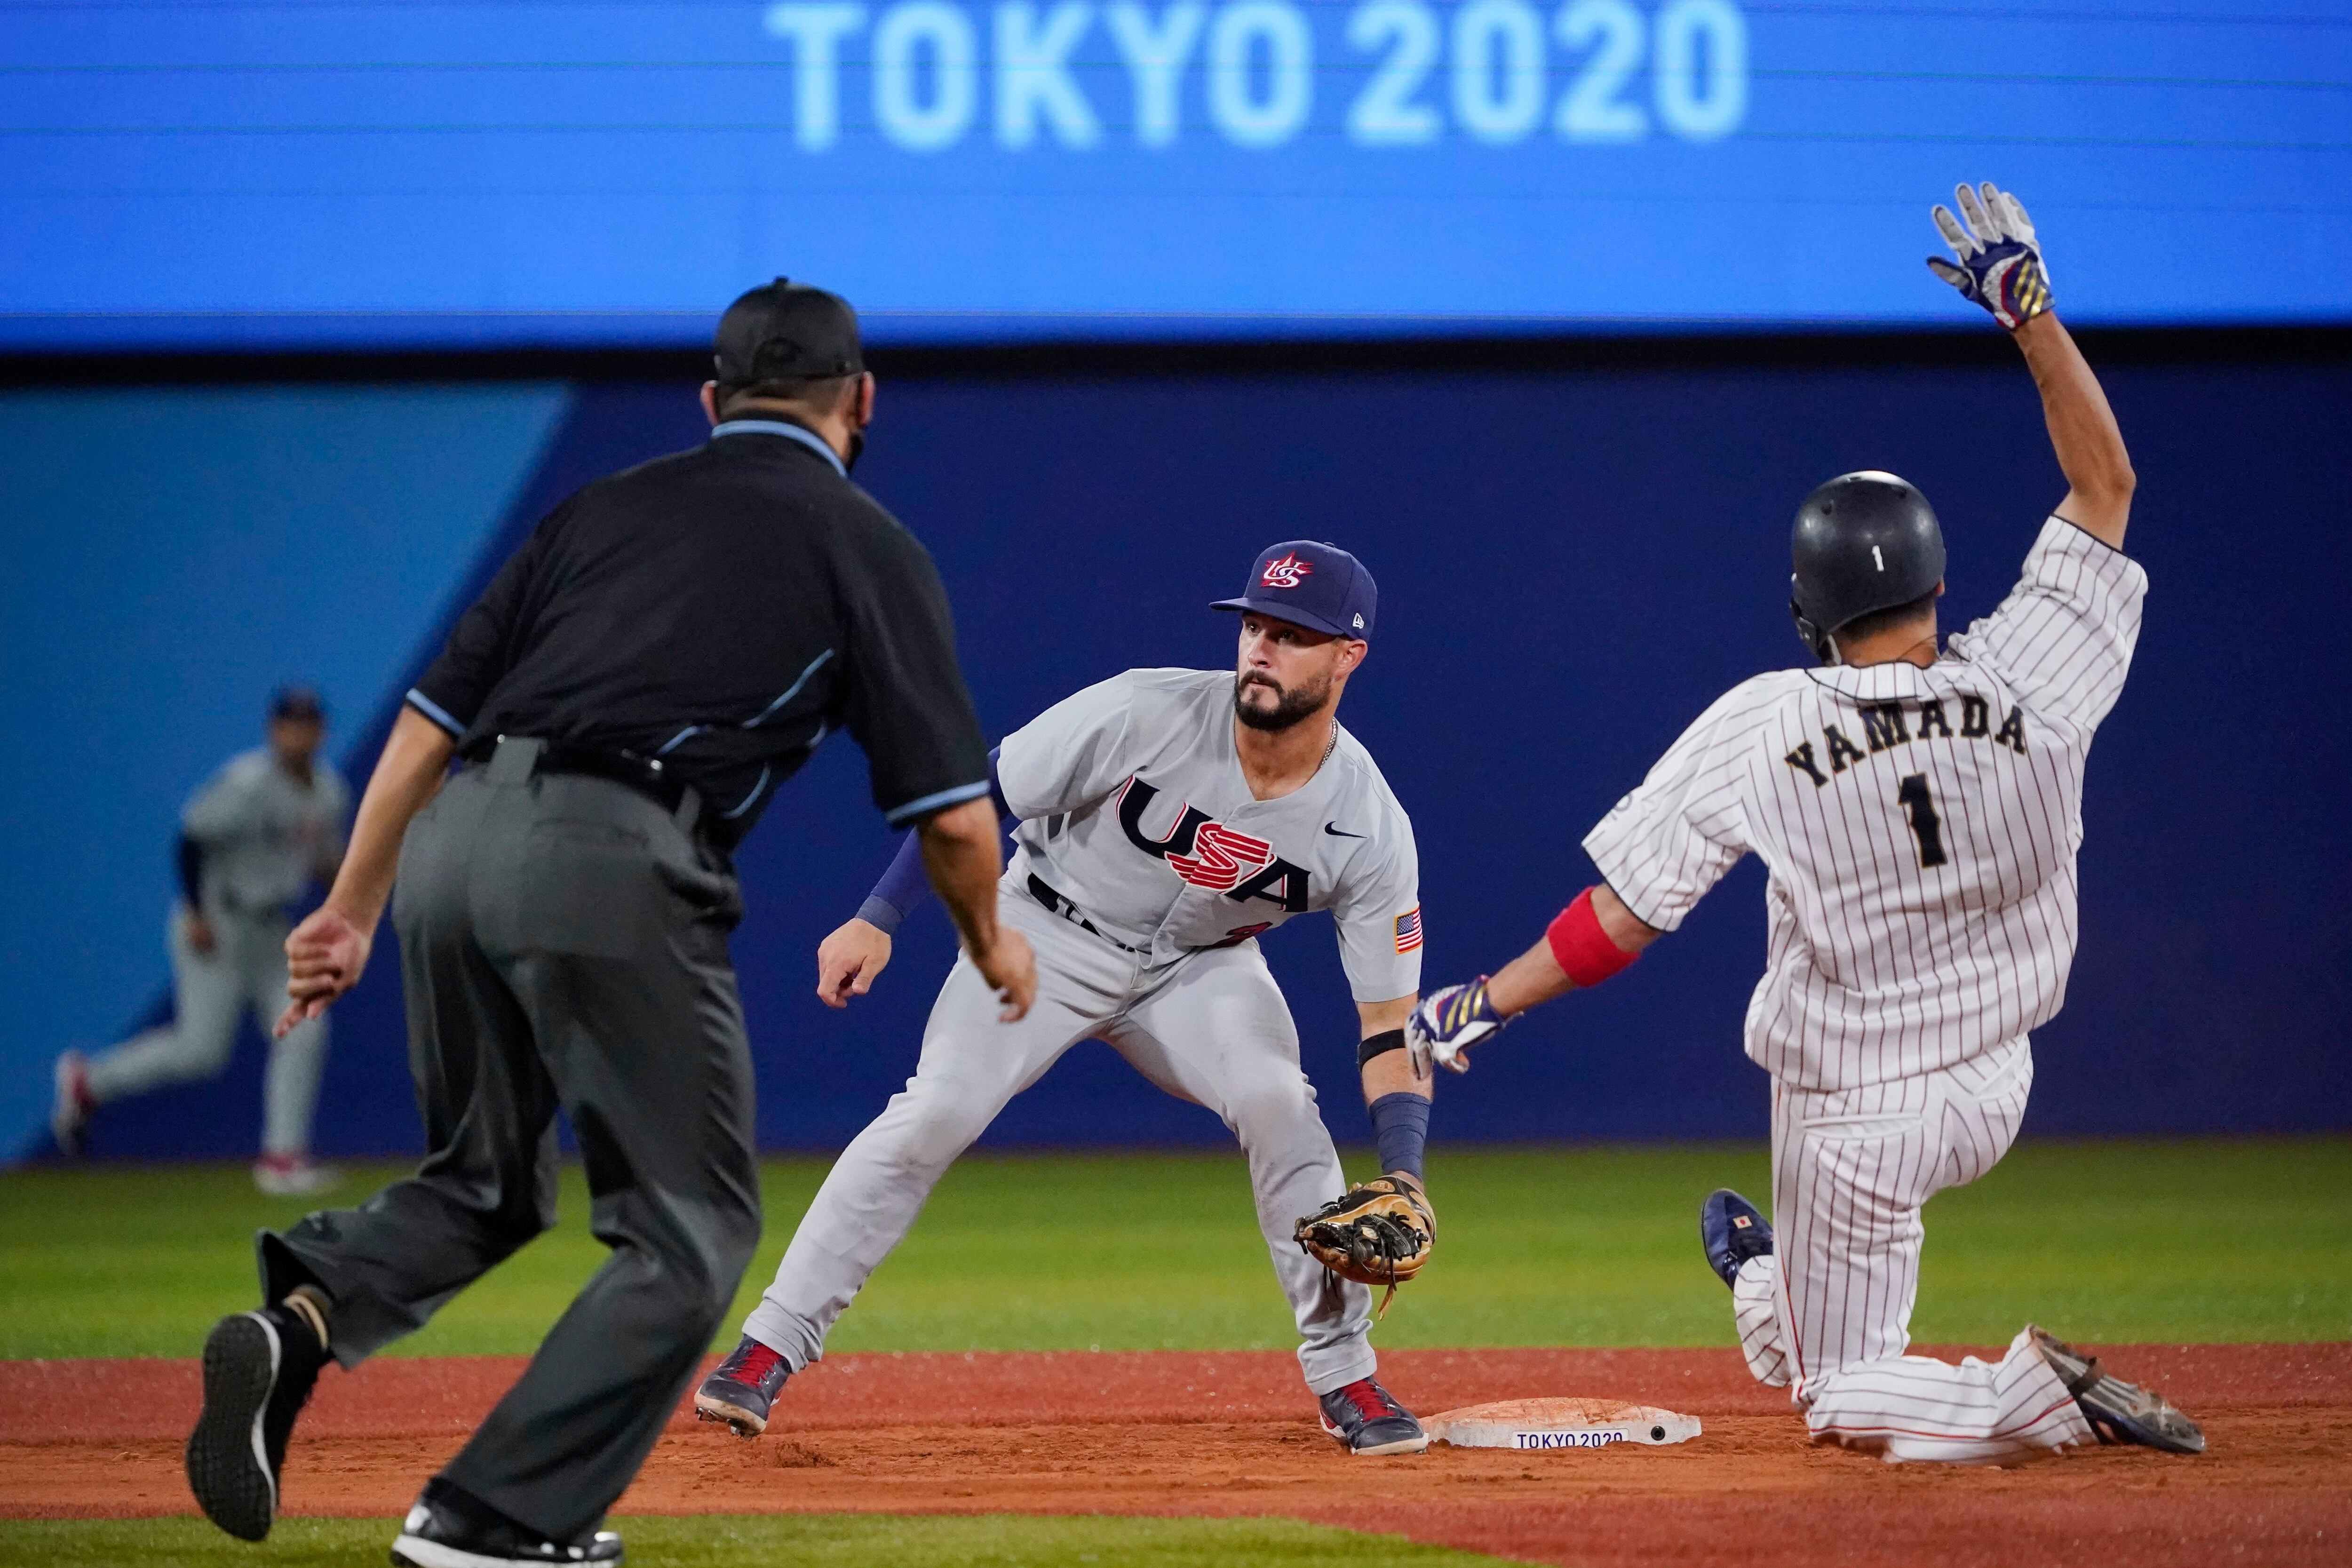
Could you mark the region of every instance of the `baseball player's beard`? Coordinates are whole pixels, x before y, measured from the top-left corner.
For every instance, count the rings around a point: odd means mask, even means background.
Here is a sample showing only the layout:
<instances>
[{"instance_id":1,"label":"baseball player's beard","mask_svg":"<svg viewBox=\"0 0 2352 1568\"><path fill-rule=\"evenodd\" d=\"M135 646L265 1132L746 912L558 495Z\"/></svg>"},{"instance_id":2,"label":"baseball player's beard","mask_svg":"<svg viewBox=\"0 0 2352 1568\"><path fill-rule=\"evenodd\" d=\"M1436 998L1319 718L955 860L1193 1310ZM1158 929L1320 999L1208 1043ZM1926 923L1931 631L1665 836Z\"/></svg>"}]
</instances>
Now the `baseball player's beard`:
<instances>
[{"instance_id":1,"label":"baseball player's beard","mask_svg":"<svg viewBox=\"0 0 2352 1568\"><path fill-rule=\"evenodd\" d=\"M1234 698L1235 714L1243 724L1264 731L1278 731L1294 726L1321 709L1328 699L1331 683L1328 677L1314 687L1286 689L1269 677L1247 674L1236 677ZM1271 709L1252 707L1244 699L1252 686L1265 687L1276 693L1276 702Z\"/></svg>"}]
</instances>

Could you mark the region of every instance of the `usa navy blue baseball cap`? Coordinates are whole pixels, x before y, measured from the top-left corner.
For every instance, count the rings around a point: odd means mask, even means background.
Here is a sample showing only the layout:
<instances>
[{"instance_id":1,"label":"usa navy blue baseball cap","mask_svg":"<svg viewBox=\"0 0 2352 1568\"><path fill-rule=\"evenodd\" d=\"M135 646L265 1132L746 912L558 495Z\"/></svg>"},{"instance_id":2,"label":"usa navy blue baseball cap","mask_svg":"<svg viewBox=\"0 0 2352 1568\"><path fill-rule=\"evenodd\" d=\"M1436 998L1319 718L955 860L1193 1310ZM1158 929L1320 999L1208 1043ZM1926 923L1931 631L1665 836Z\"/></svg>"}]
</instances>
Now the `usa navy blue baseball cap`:
<instances>
[{"instance_id":1,"label":"usa navy blue baseball cap","mask_svg":"<svg viewBox=\"0 0 2352 1568\"><path fill-rule=\"evenodd\" d=\"M1242 596L1214 602L1213 609L1255 612L1341 637L1369 639L1376 619L1377 588L1370 573L1349 552L1326 542L1297 540L1273 544L1257 557Z\"/></svg>"}]
</instances>

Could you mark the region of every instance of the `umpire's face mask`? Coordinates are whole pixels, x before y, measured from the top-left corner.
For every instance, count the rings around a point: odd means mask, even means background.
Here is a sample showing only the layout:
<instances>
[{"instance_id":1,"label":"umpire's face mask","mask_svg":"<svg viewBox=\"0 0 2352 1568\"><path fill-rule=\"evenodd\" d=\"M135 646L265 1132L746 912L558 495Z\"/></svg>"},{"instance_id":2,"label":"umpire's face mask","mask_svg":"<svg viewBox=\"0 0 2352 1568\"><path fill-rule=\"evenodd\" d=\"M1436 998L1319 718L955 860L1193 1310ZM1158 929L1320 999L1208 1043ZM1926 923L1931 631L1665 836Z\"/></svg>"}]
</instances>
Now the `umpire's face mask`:
<instances>
[{"instance_id":1,"label":"umpire's face mask","mask_svg":"<svg viewBox=\"0 0 2352 1568\"><path fill-rule=\"evenodd\" d=\"M848 450L844 465L845 472L854 472L860 458L865 445L865 439L862 429L853 429L848 434L847 441Z\"/></svg>"}]
</instances>

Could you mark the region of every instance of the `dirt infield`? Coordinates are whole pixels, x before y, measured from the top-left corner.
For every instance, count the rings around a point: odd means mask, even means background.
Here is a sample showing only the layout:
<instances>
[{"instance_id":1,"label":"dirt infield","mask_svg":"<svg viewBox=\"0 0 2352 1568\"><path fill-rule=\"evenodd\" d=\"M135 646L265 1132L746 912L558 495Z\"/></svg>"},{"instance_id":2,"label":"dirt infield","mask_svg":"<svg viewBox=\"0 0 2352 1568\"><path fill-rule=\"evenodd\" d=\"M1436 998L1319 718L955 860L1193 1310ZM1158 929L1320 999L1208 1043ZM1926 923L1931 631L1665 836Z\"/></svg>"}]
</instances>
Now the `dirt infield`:
<instances>
[{"instance_id":1,"label":"dirt infield","mask_svg":"<svg viewBox=\"0 0 2352 1568\"><path fill-rule=\"evenodd\" d=\"M749 1444L680 1416L621 1506L622 1512L881 1511L1286 1515L1545 1563L1572 1564L1665 1560L1692 1564L1974 1563L2341 1563L2352 1561L2352 1343L2284 1346L2121 1347L2105 1352L2118 1372L2158 1384L2204 1422L2213 1449L2199 1459L2104 1449L2011 1469L1887 1465L1860 1455L1811 1447L1781 1397L1751 1384L1733 1351L1397 1352L1383 1357L1383 1381L1422 1412L1501 1398L1567 1394L1643 1399L1702 1417L1704 1436L1678 1447L1522 1454L1441 1450L1409 1459L1354 1460L1318 1433L1292 1358L1280 1352L841 1356L793 1380L767 1439ZM199 1401L193 1362L0 1362L0 1517L120 1517L190 1512L177 1452ZM298 1439L284 1482L289 1512L396 1515L520 1367L513 1359L381 1360L351 1375L329 1372Z\"/></svg>"}]
</instances>

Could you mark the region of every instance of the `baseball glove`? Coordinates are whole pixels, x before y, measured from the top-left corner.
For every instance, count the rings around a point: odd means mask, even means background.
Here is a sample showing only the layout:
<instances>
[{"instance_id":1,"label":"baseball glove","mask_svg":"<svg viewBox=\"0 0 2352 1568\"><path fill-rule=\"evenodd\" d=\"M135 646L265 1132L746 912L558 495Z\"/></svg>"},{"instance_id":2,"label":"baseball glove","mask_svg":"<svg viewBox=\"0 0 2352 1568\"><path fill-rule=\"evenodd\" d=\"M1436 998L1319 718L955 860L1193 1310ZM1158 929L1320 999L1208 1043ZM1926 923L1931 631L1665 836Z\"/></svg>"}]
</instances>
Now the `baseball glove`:
<instances>
[{"instance_id":1,"label":"baseball glove","mask_svg":"<svg viewBox=\"0 0 2352 1568\"><path fill-rule=\"evenodd\" d=\"M1433 1256L1435 1217L1422 1184L1410 1176L1394 1172L1358 1186L1297 1222L1295 1236L1302 1249L1336 1275L1360 1283L1388 1287L1379 1310L1383 1315L1399 1285L1415 1277Z\"/></svg>"}]
</instances>

